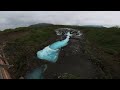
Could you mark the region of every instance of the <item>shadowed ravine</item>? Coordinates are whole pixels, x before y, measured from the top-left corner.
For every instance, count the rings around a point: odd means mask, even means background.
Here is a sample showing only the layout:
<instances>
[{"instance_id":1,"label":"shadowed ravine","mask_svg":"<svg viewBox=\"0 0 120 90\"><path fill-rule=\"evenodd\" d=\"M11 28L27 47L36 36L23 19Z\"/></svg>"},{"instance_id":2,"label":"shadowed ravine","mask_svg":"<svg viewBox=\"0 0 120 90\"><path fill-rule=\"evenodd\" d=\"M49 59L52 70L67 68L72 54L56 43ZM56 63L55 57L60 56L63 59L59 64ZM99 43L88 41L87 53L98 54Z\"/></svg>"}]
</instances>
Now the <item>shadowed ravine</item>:
<instances>
[{"instance_id":1,"label":"shadowed ravine","mask_svg":"<svg viewBox=\"0 0 120 90\"><path fill-rule=\"evenodd\" d=\"M57 62L55 63L48 64L48 67L50 67L46 70L45 75L46 78L58 78L59 74L67 73L75 75L81 79L87 79L102 78L103 74L102 71L100 71L98 67L92 63L84 52L84 47L83 42L85 41L81 41L80 43L80 40L72 39L71 38L69 45L65 47L63 47L65 48L61 50L59 58Z\"/></svg>"}]
</instances>

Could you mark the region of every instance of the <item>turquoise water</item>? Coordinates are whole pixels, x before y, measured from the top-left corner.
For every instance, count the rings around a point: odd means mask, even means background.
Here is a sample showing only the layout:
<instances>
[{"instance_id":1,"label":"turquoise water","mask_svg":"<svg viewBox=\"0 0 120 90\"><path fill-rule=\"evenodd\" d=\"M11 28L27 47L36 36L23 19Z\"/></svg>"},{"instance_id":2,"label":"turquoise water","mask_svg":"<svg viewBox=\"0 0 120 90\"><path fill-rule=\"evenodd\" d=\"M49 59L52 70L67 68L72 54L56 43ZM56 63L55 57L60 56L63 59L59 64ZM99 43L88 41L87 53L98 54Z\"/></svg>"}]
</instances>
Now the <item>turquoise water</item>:
<instances>
[{"instance_id":1,"label":"turquoise water","mask_svg":"<svg viewBox=\"0 0 120 90\"><path fill-rule=\"evenodd\" d=\"M58 41L44 48L44 49L37 52L37 57L41 60L47 60L47 61L55 63L58 59L59 55L60 49L65 46L68 45L69 39L71 35L69 31L67 34L67 35L66 39L62 40L63 41Z\"/></svg>"},{"instance_id":2,"label":"turquoise water","mask_svg":"<svg viewBox=\"0 0 120 90\"><path fill-rule=\"evenodd\" d=\"M40 67L34 69L24 77L27 79L44 79L44 72L46 71L47 67L46 63L45 65L43 65Z\"/></svg>"}]
</instances>

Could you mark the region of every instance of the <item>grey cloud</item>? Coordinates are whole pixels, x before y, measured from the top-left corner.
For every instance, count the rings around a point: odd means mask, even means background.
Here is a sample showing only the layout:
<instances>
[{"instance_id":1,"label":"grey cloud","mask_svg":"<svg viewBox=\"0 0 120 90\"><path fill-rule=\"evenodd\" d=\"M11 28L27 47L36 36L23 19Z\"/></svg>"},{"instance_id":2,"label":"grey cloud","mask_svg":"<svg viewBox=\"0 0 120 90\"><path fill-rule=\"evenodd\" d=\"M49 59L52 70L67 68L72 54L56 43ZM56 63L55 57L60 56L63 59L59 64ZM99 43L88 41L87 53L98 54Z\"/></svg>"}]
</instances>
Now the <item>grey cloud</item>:
<instances>
[{"instance_id":1,"label":"grey cloud","mask_svg":"<svg viewBox=\"0 0 120 90\"><path fill-rule=\"evenodd\" d=\"M120 11L0 11L0 30L2 30L8 28L13 28L21 26L27 26L33 24L40 23L44 23L42 22L46 23L61 24L65 24L69 25L67 24L76 25L99 25L110 26L119 25L120 27Z\"/></svg>"}]
</instances>

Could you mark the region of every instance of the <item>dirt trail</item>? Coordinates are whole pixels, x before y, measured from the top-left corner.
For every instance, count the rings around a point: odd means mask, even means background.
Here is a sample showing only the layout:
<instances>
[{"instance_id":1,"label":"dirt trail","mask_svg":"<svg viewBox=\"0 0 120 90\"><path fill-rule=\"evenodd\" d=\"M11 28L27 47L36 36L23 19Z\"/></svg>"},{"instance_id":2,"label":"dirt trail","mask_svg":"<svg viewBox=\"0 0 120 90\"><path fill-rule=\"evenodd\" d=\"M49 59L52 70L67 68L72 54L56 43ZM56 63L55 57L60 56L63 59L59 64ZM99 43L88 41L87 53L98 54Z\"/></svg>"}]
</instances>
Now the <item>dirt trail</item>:
<instances>
[{"instance_id":1,"label":"dirt trail","mask_svg":"<svg viewBox=\"0 0 120 90\"><path fill-rule=\"evenodd\" d=\"M9 64L6 59L4 53L3 48L4 50L5 44L1 45L0 43L0 79L11 79L10 75L8 71L8 67L5 65L9 65Z\"/></svg>"}]
</instances>

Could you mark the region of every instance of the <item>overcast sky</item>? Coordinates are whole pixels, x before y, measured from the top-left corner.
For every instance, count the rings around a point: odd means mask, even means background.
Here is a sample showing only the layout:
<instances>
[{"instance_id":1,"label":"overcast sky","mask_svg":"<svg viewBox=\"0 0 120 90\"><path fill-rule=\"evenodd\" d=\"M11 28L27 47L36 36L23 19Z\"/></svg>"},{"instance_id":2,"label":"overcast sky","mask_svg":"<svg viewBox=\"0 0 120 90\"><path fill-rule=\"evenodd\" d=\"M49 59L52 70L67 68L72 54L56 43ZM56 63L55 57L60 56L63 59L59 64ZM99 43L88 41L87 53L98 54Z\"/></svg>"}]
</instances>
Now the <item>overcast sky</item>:
<instances>
[{"instance_id":1,"label":"overcast sky","mask_svg":"<svg viewBox=\"0 0 120 90\"><path fill-rule=\"evenodd\" d=\"M120 27L120 11L0 11L0 30L1 30L9 28L13 28L21 26L27 26L32 24L41 23L48 23L59 24L76 25L99 25L110 26L119 25Z\"/></svg>"}]
</instances>

